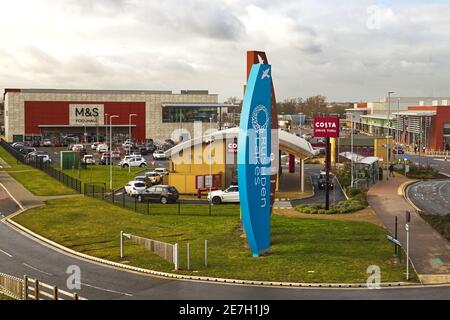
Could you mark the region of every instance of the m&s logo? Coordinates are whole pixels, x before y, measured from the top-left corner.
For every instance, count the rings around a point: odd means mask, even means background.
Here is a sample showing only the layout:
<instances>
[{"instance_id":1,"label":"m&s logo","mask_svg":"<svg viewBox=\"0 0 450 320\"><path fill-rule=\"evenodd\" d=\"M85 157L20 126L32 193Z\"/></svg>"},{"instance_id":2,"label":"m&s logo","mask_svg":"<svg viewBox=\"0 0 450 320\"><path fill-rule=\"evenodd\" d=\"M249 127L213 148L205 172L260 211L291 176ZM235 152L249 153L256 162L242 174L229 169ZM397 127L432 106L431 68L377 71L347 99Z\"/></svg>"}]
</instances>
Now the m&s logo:
<instances>
[{"instance_id":1,"label":"m&s logo","mask_svg":"<svg viewBox=\"0 0 450 320\"><path fill-rule=\"evenodd\" d=\"M75 108L75 116L78 117L78 116L85 117L98 117L99 115L99 110L97 107L93 108L91 108L87 107L87 108L84 107L78 108L79 107Z\"/></svg>"}]
</instances>

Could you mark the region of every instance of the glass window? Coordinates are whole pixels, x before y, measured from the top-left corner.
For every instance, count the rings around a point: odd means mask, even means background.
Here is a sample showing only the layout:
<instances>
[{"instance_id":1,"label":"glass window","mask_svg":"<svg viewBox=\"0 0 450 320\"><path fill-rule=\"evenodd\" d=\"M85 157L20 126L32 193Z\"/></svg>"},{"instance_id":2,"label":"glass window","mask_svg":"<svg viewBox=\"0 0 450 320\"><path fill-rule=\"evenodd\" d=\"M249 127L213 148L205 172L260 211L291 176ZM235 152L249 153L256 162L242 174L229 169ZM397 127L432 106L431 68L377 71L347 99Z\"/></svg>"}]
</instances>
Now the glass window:
<instances>
[{"instance_id":1,"label":"glass window","mask_svg":"<svg viewBox=\"0 0 450 320\"><path fill-rule=\"evenodd\" d=\"M214 107L163 107L162 122L164 123L191 122L198 121L205 122L209 122L210 117L214 118L213 119L213 123L217 121L218 113L218 109Z\"/></svg>"}]
</instances>

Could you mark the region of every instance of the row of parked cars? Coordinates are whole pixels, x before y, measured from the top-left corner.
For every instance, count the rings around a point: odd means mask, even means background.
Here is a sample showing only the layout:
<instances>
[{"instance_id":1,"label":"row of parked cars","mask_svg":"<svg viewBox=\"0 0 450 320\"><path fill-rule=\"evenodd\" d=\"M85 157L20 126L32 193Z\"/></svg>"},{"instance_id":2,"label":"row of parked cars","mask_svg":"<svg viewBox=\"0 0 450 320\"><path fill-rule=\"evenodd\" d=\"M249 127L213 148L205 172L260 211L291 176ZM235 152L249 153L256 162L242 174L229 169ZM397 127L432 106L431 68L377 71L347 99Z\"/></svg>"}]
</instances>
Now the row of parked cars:
<instances>
[{"instance_id":1,"label":"row of parked cars","mask_svg":"<svg viewBox=\"0 0 450 320\"><path fill-rule=\"evenodd\" d=\"M28 162L42 161L44 163L50 163L53 161L52 160L49 155L46 151L39 151L34 147L25 146L23 143L13 143L11 146L25 156L25 161Z\"/></svg>"},{"instance_id":2,"label":"row of parked cars","mask_svg":"<svg viewBox=\"0 0 450 320\"><path fill-rule=\"evenodd\" d=\"M146 172L143 175L137 176L131 181L124 186L124 192L130 196L136 197L139 202L147 201L154 202L158 202L164 204L178 201L179 193L175 187L167 185L163 185L163 177L169 173L166 168L155 168L154 170Z\"/></svg>"}]
</instances>

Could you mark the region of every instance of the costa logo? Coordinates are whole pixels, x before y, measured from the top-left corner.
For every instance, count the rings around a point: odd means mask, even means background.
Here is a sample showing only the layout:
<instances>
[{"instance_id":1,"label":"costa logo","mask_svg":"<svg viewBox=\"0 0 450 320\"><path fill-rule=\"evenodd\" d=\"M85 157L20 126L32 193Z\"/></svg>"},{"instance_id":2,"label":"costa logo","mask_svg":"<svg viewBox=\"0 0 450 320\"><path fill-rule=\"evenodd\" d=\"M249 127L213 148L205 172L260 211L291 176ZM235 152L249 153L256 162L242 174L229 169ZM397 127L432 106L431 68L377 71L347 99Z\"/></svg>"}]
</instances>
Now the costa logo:
<instances>
[{"instance_id":1,"label":"costa logo","mask_svg":"<svg viewBox=\"0 0 450 320\"><path fill-rule=\"evenodd\" d=\"M337 124L333 122L317 122L315 126L318 128L337 128Z\"/></svg>"}]
</instances>

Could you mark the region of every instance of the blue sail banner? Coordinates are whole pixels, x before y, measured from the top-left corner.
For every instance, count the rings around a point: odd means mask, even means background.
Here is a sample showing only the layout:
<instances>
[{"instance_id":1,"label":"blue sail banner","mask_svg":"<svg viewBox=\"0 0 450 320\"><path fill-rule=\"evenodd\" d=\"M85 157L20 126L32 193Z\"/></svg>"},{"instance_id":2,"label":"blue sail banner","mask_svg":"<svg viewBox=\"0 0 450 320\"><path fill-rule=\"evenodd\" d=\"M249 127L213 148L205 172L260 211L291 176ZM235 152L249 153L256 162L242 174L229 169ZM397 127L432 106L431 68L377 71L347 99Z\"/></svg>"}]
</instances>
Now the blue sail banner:
<instances>
[{"instance_id":1,"label":"blue sail banner","mask_svg":"<svg viewBox=\"0 0 450 320\"><path fill-rule=\"evenodd\" d=\"M257 256L269 250L270 246L270 205L271 145L271 66L267 64L254 64L251 69L244 97L240 121L240 129L238 141L238 180L242 220L248 243L253 256Z\"/></svg>"}]
</instances>

